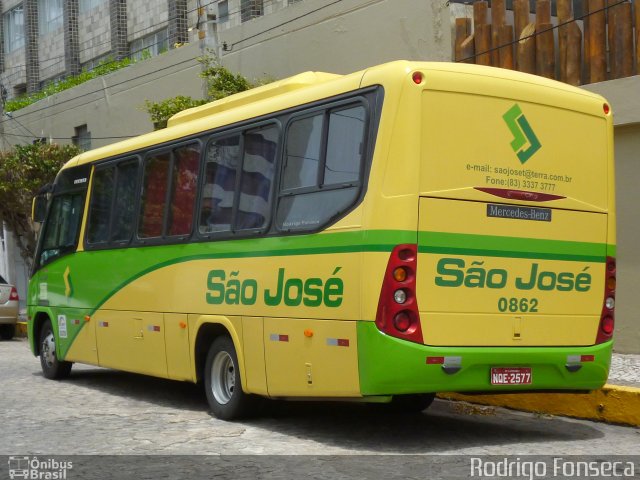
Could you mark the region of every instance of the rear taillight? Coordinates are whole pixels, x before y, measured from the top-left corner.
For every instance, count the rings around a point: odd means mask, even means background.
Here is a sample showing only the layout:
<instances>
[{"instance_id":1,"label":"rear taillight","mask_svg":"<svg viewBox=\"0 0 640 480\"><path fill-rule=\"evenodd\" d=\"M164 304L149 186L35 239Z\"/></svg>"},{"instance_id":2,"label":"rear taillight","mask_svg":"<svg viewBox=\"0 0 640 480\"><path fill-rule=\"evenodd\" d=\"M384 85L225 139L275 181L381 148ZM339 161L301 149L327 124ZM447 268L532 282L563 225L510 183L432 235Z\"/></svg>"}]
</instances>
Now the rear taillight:
<instances>
[{"instance_id":1,"label":"rear taillight","mask_svg":"<svg viewBox=\"0 0 640 480\"><path fill-rule=\"evenodd\" d=\"M19 296L16 288L14 287L12 287L9 299L13 301L17 301L19 300Z\"/></svg>"},{"instance_id":2,"label":"rear taillight","mask_svg":"<svg viewBox=\"0 0 640 480\"><path fill-rule=\"evenodd\" d=\"M596 344L604 343L612 338L615 320L615 300L616 278L616 260L612 257L607 257L605 272L605 287L602 312L596 340Z\"/></svg>"},{"instance_id":3,"label":"rear taillight","mask_svg":"<svg viewBox=\"0 0 640 480\"><path fill-rule=\"evenodd\" d=\"M390 255L383 282L377 311L376 322L378 329L387 334L395 337L423 344L423 339L416 296L417 244L403 244L395 247Z\"/></svg>"}]
</instances>

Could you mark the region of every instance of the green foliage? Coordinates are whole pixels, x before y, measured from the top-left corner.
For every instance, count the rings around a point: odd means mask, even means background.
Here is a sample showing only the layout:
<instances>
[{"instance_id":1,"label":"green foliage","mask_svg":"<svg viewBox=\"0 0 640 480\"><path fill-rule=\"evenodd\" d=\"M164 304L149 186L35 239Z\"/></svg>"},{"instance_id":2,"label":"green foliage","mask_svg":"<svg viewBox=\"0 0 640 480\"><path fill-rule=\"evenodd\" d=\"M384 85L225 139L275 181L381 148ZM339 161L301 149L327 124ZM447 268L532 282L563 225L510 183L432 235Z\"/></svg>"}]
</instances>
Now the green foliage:
<instances>
[{"instance_id":1,"label":"green foliage","mask_svg":"<svg viewBox=\"0 0 640 480\"><path fill-rule=\"evenodd\" d=\"M198 62L203 66L200 77L206 80L208 97L209 101L215 101L233 94L245 91L256 86L240 74L234 74L220 64L218 58L209 51L208 54L198 58Z\"/></svg>"},{"instance_id":2,"label":"green foliage","mask_svg":"<svg viewBox=\"0 0 640 480\"><path fill-rule=\"evenodd\" d=\"M220 64L216 56L211 50L207 50L207 54L197 59L203 68L199 76L207 81L207 100L195 100L190 97L180 96L169 98L159 102L146 101L144 108L149 114L156 130L166 127L169 118L180 111L210 102L272 82L272 78L263 78L253 83L240 74L234 74Z\"/></svg>"},{"instance_id":3,"label":"green foliage","mask_svg":"<svg viewBox=\"0 0 640 480\"><path fill-rule=\"evenodd\" d=\"M186 96L178 96L166 99L160 102L145 101L145 110L149 113L155 129L156 130L166 127L168 119L175 114L186 109L202 105L202 104L206 103L206 100L199 100Z\"/></svg>"},{"instance_id":4,"label":"green foliage","mask_svg":"<svg viewBox=\"0 0 640 480\"><path fill-rule=\"evenodd\" d=\"M4 108L6 112L16 111L40 100L47 97L71 88L103 75L105 75L126 67L135 62L129 58L118 60L107 58L90 71L84 70L77 75L68 77L62 80L54 82L46 86L40 91L30 94L21 96L7 101ZM147 51L147 55L142 55L141 61L151 57Z\"/></svg>"},{"instance_id":5,"label":"green foliage","mask_svg":"<svg viewBox=\"0 0 640 480\"><path fill-rule=\"evenodd\" d=\"M66 162L81 151L74 145L37 144L35 145L17 145L11 151L0 152L0 218L14 234L22 255L29 265L35 252L36 238L33 226L30 220L32 199L44 185L53 182L58 171Z\"/></svg>"}]
</instances>

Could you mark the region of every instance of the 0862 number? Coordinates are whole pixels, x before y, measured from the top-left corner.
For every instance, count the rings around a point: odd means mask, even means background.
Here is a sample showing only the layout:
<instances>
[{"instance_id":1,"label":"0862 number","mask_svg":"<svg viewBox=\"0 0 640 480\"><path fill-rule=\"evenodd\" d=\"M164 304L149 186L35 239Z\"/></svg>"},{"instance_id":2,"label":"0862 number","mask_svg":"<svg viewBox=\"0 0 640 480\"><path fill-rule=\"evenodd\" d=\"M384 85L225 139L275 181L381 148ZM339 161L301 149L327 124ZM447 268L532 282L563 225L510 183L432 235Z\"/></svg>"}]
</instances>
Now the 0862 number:
<instances>
[{"instance_id":1,"label":"0862 number","mask_svg":"<svg viewBox=\"0 0 640 480\"><path fill-rule=\"evenodd\" d=\"M522 298L510 297L512 298L501 297L498 301L498 310L501 312L529 312L534 313L538 312L538 300L535 298L528 299L526 298Z\"/></svg>"}]
</instances>

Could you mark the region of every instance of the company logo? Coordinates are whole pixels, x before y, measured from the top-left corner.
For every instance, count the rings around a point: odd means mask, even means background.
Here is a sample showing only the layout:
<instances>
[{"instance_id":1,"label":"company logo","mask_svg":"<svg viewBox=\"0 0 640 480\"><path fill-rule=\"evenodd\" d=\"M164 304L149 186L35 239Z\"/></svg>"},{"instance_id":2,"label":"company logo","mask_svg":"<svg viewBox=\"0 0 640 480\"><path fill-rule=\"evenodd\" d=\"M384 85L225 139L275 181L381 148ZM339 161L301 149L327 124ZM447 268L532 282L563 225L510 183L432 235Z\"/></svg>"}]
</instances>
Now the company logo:
<instances>
[{"instance_id":1,"label":"company logo","mask_svg":"<svg viewBox=\"0 0 640 480\"><path fill-rule=\"evenodd\" d=\"M22 456L10 456L8 460L9 472L9 477L11 480L18 479L43 480L63 480L67 479L67 471L73 469L73 462L69 461L60 461L50 458L44 460L40 460L36 457Z\"/></svg>"},{"instance_id":2,"label":"company logo","mask_svg":"<svg viewBox=\"0 0 640 480\"><path fill-rule=\"evenodd\" d=\"M260 302L269 307L284 305L292 307L296 307L302 304L308 307L317 307L324 306L332 308L338 307L342 304L344 292L344 282L338 275L343 267L335 267L330 277L324 279L319 277L305 278L296 278L288 275L285 268L279 268L277 278L270 286L262 286L255 278L243 278L240 271L212 270L208 273L206 299L207 303L215 305L253 305Z\"/></svg>"},{"instance_id":3,"label":"company logo","mask_svg":"<svg viewBox=\"0 0 640 480\"><path fill-rule=\"evenodd\" d=\"M514 138L511 142L511 146L521 163L523 164L528 160L541 148L541 144L530 125L518 104L514 104L503 116L503 118Z\"/></svg>"}]
</instances>

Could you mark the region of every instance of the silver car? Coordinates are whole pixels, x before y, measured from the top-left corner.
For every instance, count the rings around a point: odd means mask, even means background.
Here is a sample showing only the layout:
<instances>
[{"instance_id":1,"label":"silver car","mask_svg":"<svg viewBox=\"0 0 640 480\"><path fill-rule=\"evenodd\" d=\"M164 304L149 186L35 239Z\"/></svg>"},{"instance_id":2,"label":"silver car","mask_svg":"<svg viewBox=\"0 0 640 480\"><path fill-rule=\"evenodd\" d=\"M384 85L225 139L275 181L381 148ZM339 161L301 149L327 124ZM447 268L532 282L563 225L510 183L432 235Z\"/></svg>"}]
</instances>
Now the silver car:
<instances>
[{"instance_id":1,"label":"silver car","mask_svg":"<svg viewBox=\"0 0 640 480\"><path fill-rule=\"evenodd\" d=\"M5 281L3 277L0 276L0 339L9 340L13 338L15 334L19 308L19 297L16 288Z\"/></svg>"}]
</instances>

